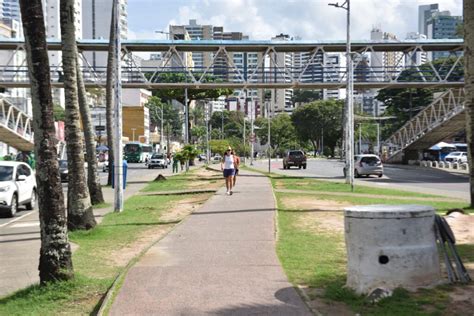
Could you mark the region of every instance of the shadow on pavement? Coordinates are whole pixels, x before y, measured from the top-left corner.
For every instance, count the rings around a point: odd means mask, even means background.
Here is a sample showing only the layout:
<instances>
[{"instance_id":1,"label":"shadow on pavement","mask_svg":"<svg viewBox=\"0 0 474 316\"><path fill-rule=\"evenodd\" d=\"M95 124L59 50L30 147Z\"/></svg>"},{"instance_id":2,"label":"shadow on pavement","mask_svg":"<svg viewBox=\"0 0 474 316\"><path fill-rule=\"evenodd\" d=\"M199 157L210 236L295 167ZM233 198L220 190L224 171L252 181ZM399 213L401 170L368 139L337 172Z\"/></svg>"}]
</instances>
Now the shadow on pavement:
<instances>
[{"instance_id":1,"label":"shadow on pavement","mask_svg":"<svg viewBox=\"0 0 474 316\"><path fill-rule=\"evenodd\" d=\"M272 211L272 212L276 210L275 208L264 208L260 209L254 209L234 210L217 211L201 212L191 213L192 216L196 215L200 215L219 214L238 213L255 212L267 212Z\"/></svg>"},{"instance_id":2,"label":"shadow on pavement","mask_svg":"<svg viewBox=\"0 0 474 316\"><path fill-rule=\"evenodd\" d=\"M282 315L313 315L301 300L294 288L284 288L277 291L274 296L278 300L285 304L251 304L239 305L215 310L210 313L212 315Z\"/></svg>"}]
</instances>

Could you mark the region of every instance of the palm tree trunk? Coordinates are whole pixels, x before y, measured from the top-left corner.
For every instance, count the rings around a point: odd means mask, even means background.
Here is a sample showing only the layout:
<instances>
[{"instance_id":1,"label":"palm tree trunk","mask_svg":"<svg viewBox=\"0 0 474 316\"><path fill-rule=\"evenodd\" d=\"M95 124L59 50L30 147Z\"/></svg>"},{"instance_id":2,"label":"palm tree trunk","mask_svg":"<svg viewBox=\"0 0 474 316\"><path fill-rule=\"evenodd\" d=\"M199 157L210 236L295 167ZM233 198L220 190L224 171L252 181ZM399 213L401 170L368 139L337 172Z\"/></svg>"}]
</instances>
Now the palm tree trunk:
<instances>
[{"instance_id":1,"label":"palm tree trunk","mask_svg":"<svg viewBox=\"0 0 474 316\"><path fill-rule=\"evenodd\" d=\"M465 64L464 68L465 76L465 97L466 119L467 124L466 128L468 145L469 168L470 178L470 201L471 207L474 207L474 121L473 123L474 115L474 58L473 54L474 44L474 1L464 0L463 8L464 22L464 54Z\"/></svg>"},{"instance_id":2,"label":"palm tree trunk","mask_svg":"<svg viewBox=\"0 0 474 316\"><path fill-rule=\"evenodd\" d=\"M88 167L87 181L91 202L94 206L104 202L102 191L99 179L97 175L97 162L95 150L96 149L95 134L93 130L92 121L89 107L87 103L86 92L82 74L79 65L79 59L76 60L76 65L79 101L79 106L83 128L86 147L86 152Z\"/></svg>"},{"instance_id":3,"label":"palm tree trunk","mask_svg":"<svg viewBox=\"0 0 474 316\"><path fill-rule=\"evenodd\" d=\"M114 140L113 133L113 102L114 98L113 93L113 85L114 75L113 71L115 62L114 51L115 35L116 37L114 25L115 21L114 11L112 8L112 13L110 29L109 43L107 63L106 88L106 114L107 144L109 149L108 154L109 164L108 181L108 185L112 185L112 174L114 171L113 167L114 163L113 161L114 153L114 141L118 141L120 142L123 140ZM114 0L113 7L115 4Z\"/></svg>"},{"instance_id":4,"label":"palm tree trunk","mask_svg":"<svg viewBox=\"0 0 474 316\"><path fill-rule=\"evenodd\" d=\"M93 228L96 224L92 208L85 174L83 140L80 122L76 68L77 60L77 50L75 34L74 15L74 0L60 0L60 17L62 45L62 55L64 78L65 99L66 103L65 108L65 132L67 147L68 171L68 197L67 201L68 215L68 228L71 230Z\"/></svg>"},{"instance_id":5,"label":"palm tree trunk","mask_svg":"<svg viewBox=\"0 0 474 316\"><path fill-rule=\"evenodd\" d=\"M39 272L41 285L51 281L72 279L73 275L73 270L70 245L68 239L64 200L60 178L56 144L57 142L54 123L50 71L46 41L45 27L41 0L20 0L20 5L31 88L35 157L37 157L36 174L41 240L41 245L39 263Z\"/></svg>"}]
</instances>

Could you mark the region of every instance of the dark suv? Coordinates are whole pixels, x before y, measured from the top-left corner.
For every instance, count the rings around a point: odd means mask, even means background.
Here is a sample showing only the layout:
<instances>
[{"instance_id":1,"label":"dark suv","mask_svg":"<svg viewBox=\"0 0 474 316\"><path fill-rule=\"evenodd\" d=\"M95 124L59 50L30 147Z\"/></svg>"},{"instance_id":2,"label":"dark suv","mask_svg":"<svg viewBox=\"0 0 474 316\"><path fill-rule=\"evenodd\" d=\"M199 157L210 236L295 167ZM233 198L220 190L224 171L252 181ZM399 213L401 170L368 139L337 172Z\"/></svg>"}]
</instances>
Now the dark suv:
<instances>
[{"instance_id":1,"label":"dark suv","mask_svg":"<svg viewBox=\"0 0 474 316\"><path fill-rule=\"evenodd\" d=\"M307 165L306 156L304 152L300 150L289 150L285 155L283 159L283 167L284 169L288 169L292 166L294 166L305 169Z\"/></svg>"}]
</instances>

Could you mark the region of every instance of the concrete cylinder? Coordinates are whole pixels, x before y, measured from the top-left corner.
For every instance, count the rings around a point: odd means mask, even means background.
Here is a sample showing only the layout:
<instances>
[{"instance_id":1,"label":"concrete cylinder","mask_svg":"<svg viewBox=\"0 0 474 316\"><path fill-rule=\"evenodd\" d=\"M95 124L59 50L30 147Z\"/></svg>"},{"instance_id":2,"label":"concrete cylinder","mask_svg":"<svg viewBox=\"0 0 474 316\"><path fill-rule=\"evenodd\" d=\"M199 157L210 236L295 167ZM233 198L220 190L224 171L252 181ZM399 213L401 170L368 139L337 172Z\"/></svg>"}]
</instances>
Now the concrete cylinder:
<instances>
[{"instance_id":1,"label":"concrete cylinder","mask_svg":"<svg viewBox=\"0 0 474 316\"><path fill-rule=\"evenodd\" d=\"M441 278L439 261L434 228L434 210L431 206L411 205L373 205L369 206L358 206L345 209L345 236L347 251L347 286L353 289L360 294L366 294L377 288L393 289L397 287L403 287L409 289L432 286L440 283Z\"/></svg>"}]
</instances>

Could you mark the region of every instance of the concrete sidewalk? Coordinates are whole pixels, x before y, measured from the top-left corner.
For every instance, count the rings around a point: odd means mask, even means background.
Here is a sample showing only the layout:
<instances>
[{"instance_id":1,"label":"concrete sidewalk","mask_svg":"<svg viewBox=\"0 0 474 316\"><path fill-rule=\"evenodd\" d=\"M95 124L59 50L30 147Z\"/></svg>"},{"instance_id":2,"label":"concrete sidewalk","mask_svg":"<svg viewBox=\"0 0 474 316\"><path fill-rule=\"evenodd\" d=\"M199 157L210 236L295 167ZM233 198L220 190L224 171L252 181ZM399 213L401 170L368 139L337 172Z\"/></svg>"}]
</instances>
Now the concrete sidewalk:
<instances>
[{"instance_id":1,"label":"concrete sidewalk","mask_svg":"<svg viewBox=\"0 0 474 316\"><path fill-rule=\"evenodd\" d=\"M271 185L268 178L254 173L242 172L232 196L225 195L225 188L220 189L213 197L162 240L151 248L128 273L111 309L110 315L311 315L309 310L285 276L275 252L275 205Z\"/></svg>"}]
</instances>

